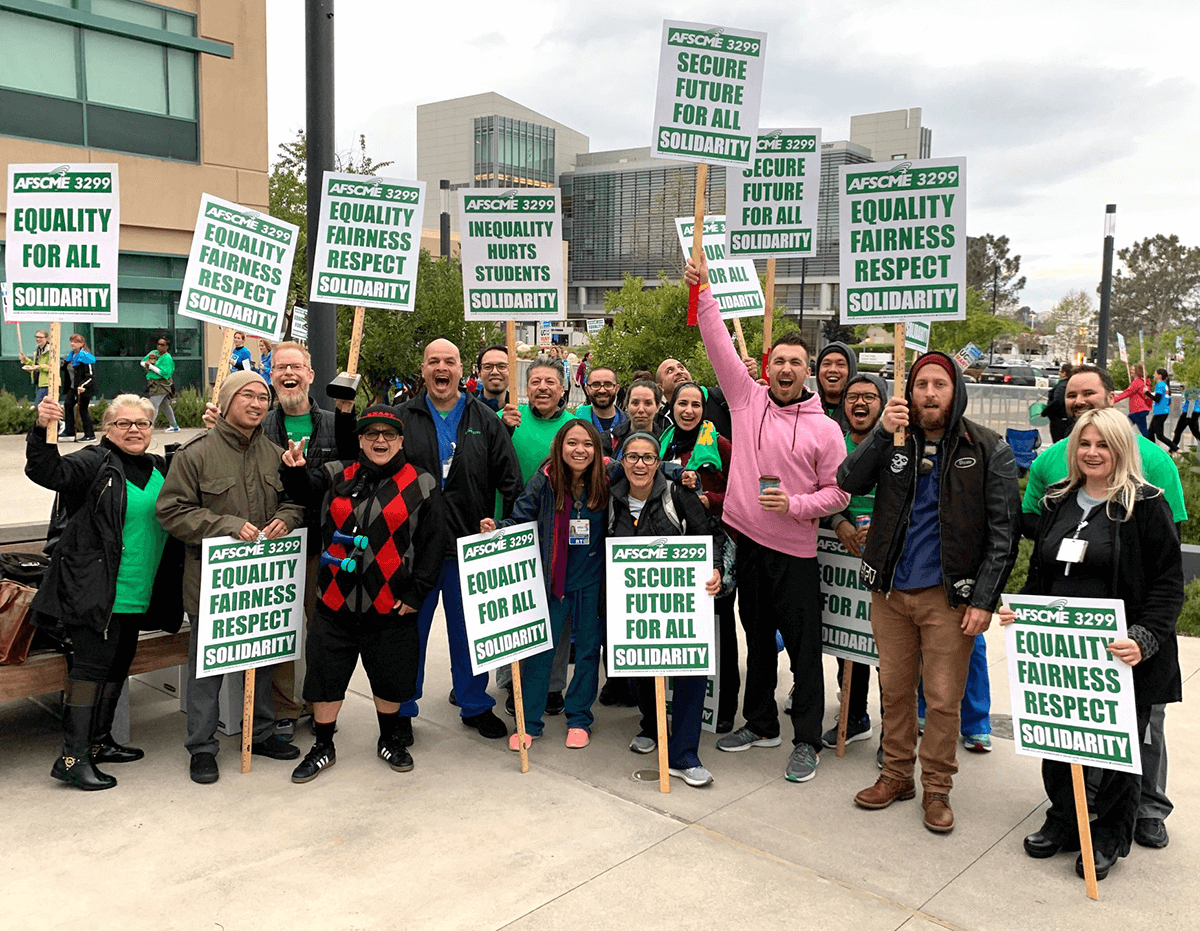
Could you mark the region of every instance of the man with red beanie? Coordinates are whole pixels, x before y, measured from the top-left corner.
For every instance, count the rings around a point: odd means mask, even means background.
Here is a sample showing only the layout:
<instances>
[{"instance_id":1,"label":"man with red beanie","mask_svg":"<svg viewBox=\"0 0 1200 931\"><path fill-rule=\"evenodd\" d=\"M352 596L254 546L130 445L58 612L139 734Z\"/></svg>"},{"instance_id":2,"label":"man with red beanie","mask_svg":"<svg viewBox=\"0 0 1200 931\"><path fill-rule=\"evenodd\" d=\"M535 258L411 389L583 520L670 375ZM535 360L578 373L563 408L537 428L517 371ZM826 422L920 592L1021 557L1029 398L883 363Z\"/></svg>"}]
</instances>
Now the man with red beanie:
<instances>
[{"instance_id":1,"label":"man with red beanie","mask_svg":"<svg viewBox=\"0 0 1200 931\"><path fill-rule=\"evenodd\" d=\"M885 721L883 770L877 782L854 797L860 808L880 809L915 796L914 767L917 755L917 684L923 675L927 714L920 752L925 827L934 832L950 832L955 822L948 798L955 772L960 709L975 637L988 627L1016 557L1020 533L1020 510L1016 464L1011 448L992 431L963 417L967 402L966 385L958 366L945 354L930 351L913 363L904 398L889 398L876 429L844 461L838 471L839 486L852 494L863 494L875 487L875 504L860 571L861 583L872 591L872 626L880 658L879 672ZM904 445L894 446L895 433L903 431Z\"/></svg>"}]
</instances>

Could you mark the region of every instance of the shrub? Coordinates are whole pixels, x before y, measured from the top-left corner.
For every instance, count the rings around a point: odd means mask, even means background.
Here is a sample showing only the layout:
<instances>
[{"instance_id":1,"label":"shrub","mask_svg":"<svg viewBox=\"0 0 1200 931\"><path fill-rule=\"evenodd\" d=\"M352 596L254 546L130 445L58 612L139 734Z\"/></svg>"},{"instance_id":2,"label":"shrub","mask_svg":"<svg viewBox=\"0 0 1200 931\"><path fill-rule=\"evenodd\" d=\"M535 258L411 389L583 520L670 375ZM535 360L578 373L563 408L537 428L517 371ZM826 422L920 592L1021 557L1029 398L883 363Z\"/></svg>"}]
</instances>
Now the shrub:
<instances>
[{"instance_id":1,"label":"shrub","mask_svg":"<svg viewBox=\"0 0 1200 931\"><path fill-rule=\"evenodd\" d=\"M8 435L25 433L29 431L36 420L36 410L30 402L24 399L19 399L13 394L5 389L0 389L0 434Z\"/></svg>"}]
</instances>

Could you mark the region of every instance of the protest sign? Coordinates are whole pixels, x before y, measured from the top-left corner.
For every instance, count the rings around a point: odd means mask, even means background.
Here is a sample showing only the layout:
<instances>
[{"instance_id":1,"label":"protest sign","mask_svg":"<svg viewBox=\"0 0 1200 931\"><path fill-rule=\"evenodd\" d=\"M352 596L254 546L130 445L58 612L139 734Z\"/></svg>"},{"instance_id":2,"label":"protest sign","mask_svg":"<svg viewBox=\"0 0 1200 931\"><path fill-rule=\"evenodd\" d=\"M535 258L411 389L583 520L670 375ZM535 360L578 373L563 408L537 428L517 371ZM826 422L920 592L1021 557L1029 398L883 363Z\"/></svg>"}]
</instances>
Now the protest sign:
<instances>
[{"instance_id":1,"label":"protest sign","mask_svg":"<svg viewBox=\"0 0 1200 931\"><path fill-rule=\"evenodd\" d=\"M727 170L726 197L726 255L732 258L766 257L771 258L814 256L820 172L820 129L807 129L761 129L755 143L755 156L748 168Z\"/></svg>"},{"instance_id":2,"label":"protest sign","mask_svg":"<svg viewBox=\"0 0 1200 931\"><path fill-rule=\"evenodd\" d=\"M617 677L642 676L709 675L715 674L713 599L704 589L713 572L712 538L707 536L671 536L652 539L616 538L607 539L607 593L608 675Z\"/></svg>"},{"instance_id":3,"label":"protest sign","mask_svg":"<svg viewBox=\"0 0 1200 931\"><path fill-rule=\"evenodd\" d=\"M565 318L566 303L560 199L560 190L555 189L460 189L459 203L463 289L465 319L538 321Z\"/></svg>"},{"instance_id":4,"label":"protest sign","mask_svg":"<svg viewBox=\"0 0 1200 931\"><path fill-rule=\"evenodd\" d=\"M750 259L727 259L725 251L726 231L726 216L710 215L704 218L702 229L704 254L709 266L709 279L713 297L717 300L723 320L764 314L766 305L763 290L753 263ZM692 217L678 217L675 222L684 256L690 256L695 222Z\"/></svg>"},{"instance_id":5,"label":"protest sign","mask_svg":"<svg viewBox=\"0 0 1200 931\"><path fill-rule=\"evenodd\" d=\"M320 221L309 300L394 310L412 311L414 303L426 182L364 176L326 171L323 177Z\"/></svg>"},{"instance_id":6,"label":"protest sign","mask_svg":"<svg viewBox=\"0 0 1200 931\"><path fill-rule=\"evenodd\" d=\"M604 318L589 318L586 322L587 333L591 336L595 336L604 328L605 324Z\"/></svg>"},{"instance_id":7,"label":"protest sign","mask_svg":"<svg viewBox=\"0 0 1200 931\"><path fill-rule=\"evenodd\" d=\"M879 666L878 654L871 627L871 591L859 580L860 558L852 556L844 547L832 531L821 529L818 533L817 558L821 580L822 620L822 651L826 654L874 666Z\"/></svg>"},{"instance_id":8,"label":"protest sign","mask_svg":"<svg viewBox=\"0 0 1200 931\"><path fill-rule=\"evenodd\" d=\"M904 343L906 348L914 349L919 353L923 353L929 350L930 330L930 325L927 321L915 320L909 320L906 325Z\"/></svg>"},{"instance_id":9,"label":"protest sign","mask_svg":"<svg viewBox=\"0 0 1200 931\"><path fill-rule=\"evenodd\" d=\"M298 233L297 226L207 194L202 194L201 201L178 308L181 315L243 332L247 335L280 340L284 326L288 288Z\"/></svg>"},{"instance_id":10,"label":"protest sign","mask_svg":"<svg viewBox=\"0 0 1200 931\"><path fill-rule=\"evenodd\" d=\"M1005 602L1016 612L1017 620L1004 628L1016 752L1020 754L1141 774L1132 668L1112 656L1106 648L1109 643L1127 637L1124 604L1119 600L1006 595Z\"/></svg>"},{"instance_id":11,"label":"protest sign","mask_svg":"<svg viewBox=\"0 0 1200 931\"><path fill-rule=\"evenodd\" d=\"M308 322L307 307L297 304L293 306L291 334L292 339L306 344L308 340Z\"/></svg>"},{"instance_id":12,"label":"protest sign","mask_svg":"<svg viewBox=\"0 0 1200 931\"><path fill-rule=\"evenodd\" d=\"M553 344L552 321L542 321L538 333L538 342L539 348L550 348Z\"/></svg>"},{"instance_id":13,"label":"protest sign","mask_svg":"<svg viewBox=\"0 0 1200 931\"><path fill-rule=\"evenodd\" d=\"M716 728L720 687L720 650L719 641L714 641L713 650L713 663L717 671L707 677L704 696L701 729L705 731L716 734ZM673 686L674 677L668 677L665 684L666 711L672 714Z\"/></svg>"},{"instance_id":14,"label":"protest sign","mask_svg":"<svg viewBox=\"0 0 1200 931\"><path fill-rule=\"evenodd\" d=\"M959 366L964 371L976 362L982 357L982 350L973 343L968 343L955 354L954 360Z\"/></svg>"},{"instance_id":15,"label":"protest sign","mask_svg":"<svg viewBox=\"0 0 1200 931\"><path fill-rule=\"evenodd\" d=\"M676 21L664 21L651 155L688 161L748 166L753 156L753 142L758 126L767 33Z\"/></svg>"},{"instance_id":16,"label":"protest sign","mask_svg":"<svg viewBox=\"0 0 1200 931\"><path fill-rule=\"evenodd\" d=\"M9 290L9 305L4 314L7 321L66 321L117 322L117 286L120 221L118 170L117 164L86 163L52 164L13 164L8 166L5 268Z\"/></svg>"},{"instance_id":17,"label":"protest sign","mask_svg":"<svg viewBox=\"0 0 1200 931\"><path fill-rule=\"evenodd\" d=\"M511 526L494 532L465 536L457 539L459 573L472 673L477 675L551 649L548 608L536 523L530 522Z\"/></svg>"},{"instance_id":18,"label":"protest sign","mask_svg":"<svg viewBox=\"0 0 1200 931\"><path fill-rule=\"evenodd\" d=\"M876 163L842 166L840 171L839 202L841 293L841 321L846 324L904 322L911 318L955 320L965 319L966 224L965 158L906 161L888 169Z\"/></svg>"},{"instance_id":19,"label":"protest sign","mask_svg":"<svg viewBox=\"0 0 1200 931\"><path fill-rule=\"evenodd\" d=\"M305 554L306 529L298 529L287 535L271 540L244 542L231 537L207 538L202 543L200 617L194 634L197 638L197 677L220 675L297 658L301 649L301 636L304 628Z\"/></svg>"},{"instance_id":20,"label":"protest sign","mask_svg":"<svg viewBox=\"0 0 1200 931\"><path fill-rule=\"evenodd\" d=\"M1129 364L1129 359L1126 342L1123 334L1117 333L1117 339L1120 359L1127 367Z\"/></svg>"}]
</instances>

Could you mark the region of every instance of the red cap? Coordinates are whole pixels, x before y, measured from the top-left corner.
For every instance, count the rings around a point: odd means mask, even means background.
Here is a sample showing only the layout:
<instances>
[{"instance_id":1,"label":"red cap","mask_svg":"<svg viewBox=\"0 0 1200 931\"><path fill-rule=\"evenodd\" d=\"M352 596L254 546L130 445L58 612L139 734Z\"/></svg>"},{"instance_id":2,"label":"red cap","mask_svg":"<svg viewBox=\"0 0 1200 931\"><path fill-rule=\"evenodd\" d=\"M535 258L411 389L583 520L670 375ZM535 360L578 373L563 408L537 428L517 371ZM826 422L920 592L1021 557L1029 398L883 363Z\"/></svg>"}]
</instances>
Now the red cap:
<instances>
[{"instance_id":1,"label":"red cap","mask_svg":"<svg viewBox=\"0 0 1200 931\"><path fill-rule=\"evenodd\" d=\"M915 360L910 375L910 385L915 378L919 369L926 364L937 364L944 370L949 377L952 384L957 385L955 365L950 359L939 353L928 353Z\"/></svg>"}]
</instances>

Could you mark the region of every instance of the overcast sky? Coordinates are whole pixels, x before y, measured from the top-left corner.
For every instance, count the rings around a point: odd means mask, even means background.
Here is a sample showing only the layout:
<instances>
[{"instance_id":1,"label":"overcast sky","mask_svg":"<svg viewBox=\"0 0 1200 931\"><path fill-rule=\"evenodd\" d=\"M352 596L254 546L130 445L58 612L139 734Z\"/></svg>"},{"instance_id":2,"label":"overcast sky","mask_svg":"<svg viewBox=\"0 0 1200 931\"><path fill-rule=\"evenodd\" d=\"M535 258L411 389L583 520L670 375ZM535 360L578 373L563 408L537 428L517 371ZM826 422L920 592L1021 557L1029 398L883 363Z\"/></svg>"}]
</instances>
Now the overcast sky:
<instances>
[{"instance_id":1,"label":"overcast sky","mask_svg":"<svg viewBox=\"0 0 1200 931\"><path fill-rule=\"evenodd\" d=\"M935 156L967 158L969 234L1007 234L1029 280L1021 301L1044 313L1073 288L1094 293L1100 277L1105 203L1117 203L1117 248L1157 233L1177 233L1186 245L1200 245L1200 185L1183 169L1186 153L1200 151L1200 3L1012 0L991 6L922 0L826 5L746 0L736 4L695 0L688 4L617 0L602 4L529 0L521 2L398 3L391 0L341 0L336 7L336 124L338 150L348 152L358 134L365 132L371 157L396 162L388 174L416 178L415 106L493 90L590 136L590 151L649 145L663 18L767 31L767 62L760 123L769 126L821 126L825 141L849 138L849 115L921 106ZM267 0L270 156L304 124L304 38L302 0Z\"/></svg>"}]
</instances>

